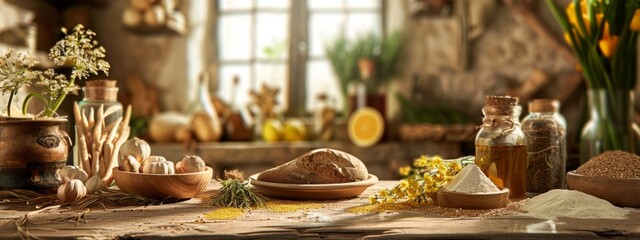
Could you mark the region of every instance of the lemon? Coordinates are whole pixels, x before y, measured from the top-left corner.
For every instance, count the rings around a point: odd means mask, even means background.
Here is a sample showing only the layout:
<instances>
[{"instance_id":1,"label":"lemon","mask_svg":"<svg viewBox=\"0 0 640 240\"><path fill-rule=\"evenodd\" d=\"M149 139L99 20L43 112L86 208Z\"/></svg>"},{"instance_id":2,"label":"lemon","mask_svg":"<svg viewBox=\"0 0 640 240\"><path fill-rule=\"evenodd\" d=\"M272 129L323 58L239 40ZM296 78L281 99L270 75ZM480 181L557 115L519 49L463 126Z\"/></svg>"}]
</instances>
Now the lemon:
<instances>
[{"instance_id":1,"label":"lemon","mask_svg":"<svg viewBox=\"0 0 640 240\"><path fill-rule=\"evenodd\" d=\"M285 122L284 127L284 140L289 142L302 141L306 139L306 128L303 122L298 119L290 119Z\"/></svg>"},{"instance_id":2,"label":"lemon","mask_svg":"<svg viewBox=\"0 0 640 240\"><path fill-rule=\"evenodd\" d=\"M368 147L374 145L380 141L384 132L384 121L380 112L373 108L365 107L357 110L349 117L348 124L348 135L350 139L356 146L363 147Z\"/></svg>"},{"instance_id":3,"label":"lemon","mask_svg":"<svg viewBox=\"0 0 640 240\"><path fill-rule=\"evenodd\" d=\"M271 142L280 141L282 138L283 129L281 121L277 119L268 119L264 121L262 132L262 137L264 141Z\"/></svg>"}]
</instances>

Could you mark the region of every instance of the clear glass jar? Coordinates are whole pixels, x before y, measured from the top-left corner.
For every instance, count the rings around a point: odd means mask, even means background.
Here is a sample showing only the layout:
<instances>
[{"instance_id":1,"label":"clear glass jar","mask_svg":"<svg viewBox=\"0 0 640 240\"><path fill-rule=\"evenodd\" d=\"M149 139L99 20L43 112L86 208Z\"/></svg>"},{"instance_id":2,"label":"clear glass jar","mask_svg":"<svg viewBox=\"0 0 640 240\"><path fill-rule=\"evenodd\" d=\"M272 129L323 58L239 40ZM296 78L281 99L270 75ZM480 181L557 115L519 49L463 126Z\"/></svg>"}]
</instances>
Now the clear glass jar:
<instances>
[{"instance_id":1,"label":"clear glass jar","mask_svg":"<svg viewBox=\"0 0 640 240\"><path fill-rule=\"evenodd\" d=\"M527 157L526 152L527 147L525 135L520 127L519 117L521 113L521 108L518 104L518 98L507 96L488 96L485 100L485 106L482 110L484 114L483 123L476 137L475 143L476 147L475 162L490 179L500 188L509 188L510 192L510 198L515 199L526 198L526 179Z\"/></svg>"},{"instance_id":2,"label":"clear glass jar","mask_svg":"<svg viewBox=\"0 0 640 240\"><path fill-rule=\"evenodd\" d=\"M559 113L560 104L558 100L544 99L536 99L529 103L529 114L522 120L522 128L527 140L527 195L530 197L546 192L550 190L564 188L565 184L566 162L567 157L566 146L566 121L563 116Z\"/></svg>"},{"instance_id":3,"label":"clear glass jar","mask_svg":"<svg viewBox=\"0 0 640 240\"><path fill-rule=\"evenodd\" d=\"M105 126L108 126L123 116L123 105L117 101L118 88L115 80L93 80L86 82L86 86L82 88L84 94L83 98L78 104L80 112L89 119L91 113L92 111L95 119L99 108L102 104L105 113L113 111L114 112L105 117ZM79 161L76 148L74 148L74 165L78 166L81 161ZM76 131L76 141L78 140Z\"/></svg>"}]
</instances>

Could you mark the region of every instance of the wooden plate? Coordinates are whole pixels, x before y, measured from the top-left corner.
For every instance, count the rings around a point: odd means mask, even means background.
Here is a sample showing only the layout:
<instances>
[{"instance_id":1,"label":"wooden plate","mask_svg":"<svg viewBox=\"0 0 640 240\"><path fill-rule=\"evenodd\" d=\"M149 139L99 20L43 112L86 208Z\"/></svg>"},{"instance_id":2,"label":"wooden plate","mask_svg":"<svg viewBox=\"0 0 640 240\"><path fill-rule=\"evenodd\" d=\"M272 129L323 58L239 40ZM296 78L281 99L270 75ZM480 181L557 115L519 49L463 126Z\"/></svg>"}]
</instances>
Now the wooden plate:
<instances>
[{"instance_id":1,"label":"wooden plate","mask_svg":"<svg viewBox=\"0 0 640 240\"><path fill-rule=\"evenodd\" d=\"M441 190L437 192L436 201L437 205L445 207L469 209L491 209L505 207L508 202L509 193L509 189L505 188L500 191L493 193L466 193L452 192Z\"/></svg>"},{"instance_id":2,"label":"wooden plate","mask_svg":"<svg viewBox=\"0 0 640 240\"><path fill-rule=\"evenodd\" d=\"M595 176L588 176L577 174L573 171L567 172L566 179L569 190L577 190L594 196L606 200L615 205L625 207L631 207L640 208L640 179L618 178Z\"/></svg>"},{"instance_id":3,"label":"wooden plate","mask_svg":"<svg viewBox=\"0 0 640 240\"><path fill-rule=\"evenodd\" d=\"M309 200L324 200L350 198L356 197L362 193L367 188L378 182L378 178L374 175L370 174L368 179L363 181L345 183L331 184L290 184L261 181L257 180L259 174L250 175L250 183L260 192L266 196L286 199Z\"/></svg>"},{"instance_id":4,"label":"wooden plate","mask_svg":"<svg viewBox=\"0 0 640 240\"><path fill-rule=\"evenodd\" d=\"M137 173L121 171L116 166L113 170L114 180L122 192L139 194L146 197L161 200L169 198L180 199L186 199L194 196L206 189L212 178L213 173L211 167L206 167L205 171L194 173L173 174L171 175Z\"/></svg>"}]
</instances>

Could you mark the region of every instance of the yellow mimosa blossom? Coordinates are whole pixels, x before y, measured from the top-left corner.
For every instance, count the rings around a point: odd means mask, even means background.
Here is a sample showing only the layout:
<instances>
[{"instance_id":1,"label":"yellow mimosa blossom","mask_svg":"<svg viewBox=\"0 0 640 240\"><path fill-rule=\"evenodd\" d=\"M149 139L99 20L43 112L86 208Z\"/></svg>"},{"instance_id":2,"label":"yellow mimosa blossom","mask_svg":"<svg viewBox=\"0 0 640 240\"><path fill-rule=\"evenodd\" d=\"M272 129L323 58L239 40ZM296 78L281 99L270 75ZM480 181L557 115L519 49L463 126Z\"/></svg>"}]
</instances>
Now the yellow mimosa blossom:
<instances>
[{"instance_id":1,"label":"yellow mimosa blossom","mask_svg":"<svg viewBox=\"0 0 640 240\"><path fill-rule=\"evenodd\" d=\"M451 163L451 167L452 171L457 172L459 172L462 168L461 164L460 164L456 162L455 161L452 165Z\"/></svg>"},{"instance_id":2,"label":"yellow mimosa blossom","mask_svg":"<svg viewBox=\"0 0 640 240\"><path fill-rule=\"evenodd\" d=\"M383 190L385 189L379 191L379 195L382 197L388 197L389 195L387 191L388 190Z\"/></svg>"},{"instance_id":3,"label":"yellow mimosa blossom","mask_svg":"<svg viewBox=\"0 0 640 240\"><path fill-rule=\"evenodd\" d=\"M407 197L406 196L406 195L405 191L402 191L398 189L398 191L393 193L397 194L396 195L396 197L401 198Z\"/></svg>"},{"instance_id":4,"label":"yellow mimosa blossom","mask_svg":"<svg viewBox=\"0 0 640 240\"><path fill-rule=\"evenodd\" d=\"M378 202L376 197L375 195L371 195L370 197L369 195L369 200L370 204L374 204Z\"/></svg>"},{"instance_id":5,"label":"yellow mimosa blossom","mask_svg":"<svg viewBox=\"0 0 640 240\"><path fill-rule=\"evenodd\" d=\"M411 179L407 182L409 182L409 188L416 188L420 185L419 184L415 179Z\"/></svg>"},{"instance_id":6,"label":"yellow mimosa blossom","mask_svg":"<svg viewBox=\"0 0 640 240\"><path fill-rule=\"evenodd\" d=\"M409 202L420 204L430 204L432 201L433 194L443 187L450 180L452 176L458 173L464 165L474 161L474 159L466 157L454 161L448 160L444 160L439 156L430 157L423 155L414 160L412 166L405 166L398 169L399 173L405 177L393 188L380 190L378 194L368 198L371 204L377 203L398 202L404 199Z\"/></svg>"},{"instance_id":7,"label":"yellow mimosa blossom","mask_svg":"<svg viewBox=\"0 0 640 240\"><path fill-rule=\"evenodd\" d=\"M633 16L630 24L630 28L632 31L636 31L640 30L640 9L636 9Z\"/></svg>"},{"instance_id":8,"label":"yellow mimosa blossom","mask_svg":"<svg viewBox=\"0 0 640 240\"><path fill-rule=\"evenodd\" d=\"M409 184L407 180L401 180L398 186L398 188L403 189L405 189L409 187Z\"/></svg>"},{"instance_id":9,"label":"yellow mimosa blossom","mask_svg":"<svg viewBox=\"0 0 640 240\"><path fill-rule=\"evenodd\" d=\"M418 167L418 168L422 167L426 167L427 165L427 160L425 156L421 156L421 157L415 160L413 164L415 166L413 167Z\"/></svg>"},{"instance_id":10,"label":"yellow mimosa blossom","mask_svg":"<svg viewBox=\"0 0 640 240\"><path fill-rule=\"evenodd\" d=\"M406 167L401 167L399 170L399 174L402 176L407 176L409 175L411 171L411 167L409 166L404 166Z\"/></svg>"},{"instance_id":11,"label":"yellow mimosa blossom","mask_svg":"<svg viewBox=\"0 0 640 240\"><path fill-rule=\"evenodd\" d=\"M434 183L434 179L432 178L430 174L426 174L425 173L424 178L425 185L432 185Z\"/></svg>"},{"instance_id":12,"label":"yellow mimosa blossom","mask_svg":"<svg viewBox=\"0 0 640 240\"><path fill-rule=\"evenodd\" d=\"M433 193L437 191L437 189L430 185L425 185L424 188L424 192L429 193Z\"/></svg>"}]
</instances>

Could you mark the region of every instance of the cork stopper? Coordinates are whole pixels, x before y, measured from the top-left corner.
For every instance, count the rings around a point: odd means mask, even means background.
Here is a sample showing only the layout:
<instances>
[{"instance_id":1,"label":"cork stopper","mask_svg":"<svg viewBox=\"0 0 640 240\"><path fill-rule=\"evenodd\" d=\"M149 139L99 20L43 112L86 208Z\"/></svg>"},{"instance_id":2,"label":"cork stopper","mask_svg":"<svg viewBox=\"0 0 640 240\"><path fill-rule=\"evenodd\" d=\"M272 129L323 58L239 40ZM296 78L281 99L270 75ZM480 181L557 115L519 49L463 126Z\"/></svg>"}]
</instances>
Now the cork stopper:
<instances>
[{"instance_id":1,"label":"cork stopper","mask_svg":"<svg viewBox=\"0 0 640 240\"><path fill-rule=\"evenodd\" d=\"M116 80L91 80L86 82L86 86L89 87L116 87Z\"/></svg>"},{"instance_id":2,"label":"cork stopper","mask_svg":"<svg viewBox=\"0 0 640 240\"><path fill-rule=\"evenodd\" d=\"M485 106L498 107L510 107L517 106L518 102L518 98L517 97L505 96L487 96L485 99Z\"/></svg>"},{"instance_id":3,"label":"cork stopper","mask_svg":"<svg viewBox=\"0 0 640 240\"><path fill-rule=\"evenodd\" d=\"M86 99L102 101L117 101L117 96L118 89L116 86L117 81L113 80L92 80L86 82L86 86L82 88Z\"/></svg>"},{"instance_id":4,"label":"cork stopper","mask_svg":"<svg viewBox=\"0 0 640 240\"><path fill-rule=\"evenodd\" d=\"M558 100L552 99L535 99L529 103L529 112L558 112L560 107L560 103Z\"/></svg>"}]
</instances>

